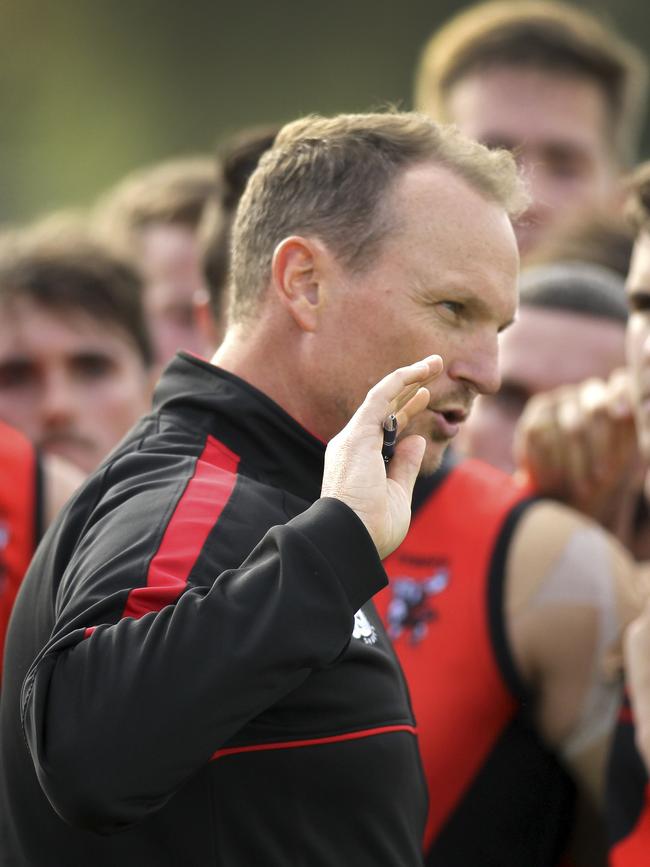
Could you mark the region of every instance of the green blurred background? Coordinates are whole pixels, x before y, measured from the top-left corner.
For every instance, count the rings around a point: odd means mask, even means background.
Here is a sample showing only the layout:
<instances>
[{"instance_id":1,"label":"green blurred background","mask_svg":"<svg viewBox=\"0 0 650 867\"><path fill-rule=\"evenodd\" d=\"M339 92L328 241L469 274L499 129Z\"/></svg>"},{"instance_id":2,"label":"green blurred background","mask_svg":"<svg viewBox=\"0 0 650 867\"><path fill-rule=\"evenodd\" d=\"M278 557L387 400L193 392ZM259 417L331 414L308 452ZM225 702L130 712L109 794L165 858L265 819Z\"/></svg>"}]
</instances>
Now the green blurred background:
<instances>
[{"instance_id":1,"label":"green blurred background","mask_svg":"<svg viewBox=\"0 0 650 867\"><path fill-rule=\"evenodd\" d=\"M175 154L211 151L216 141L243 125L287 120L302 113L366 110L391 102L410 108L413 68L427 35L453 12L469 4L452 0L409 0L401 3L360 0L297 3L289 0L240 0L236 3L197 0L0 0L0 221L21 221L56 207L87 203L129 170ZM650 54L650 0L585 0L577 4L598 12ZM650 127L647 122L642 156L650 156Z\"/></svg>"}]
</instances>

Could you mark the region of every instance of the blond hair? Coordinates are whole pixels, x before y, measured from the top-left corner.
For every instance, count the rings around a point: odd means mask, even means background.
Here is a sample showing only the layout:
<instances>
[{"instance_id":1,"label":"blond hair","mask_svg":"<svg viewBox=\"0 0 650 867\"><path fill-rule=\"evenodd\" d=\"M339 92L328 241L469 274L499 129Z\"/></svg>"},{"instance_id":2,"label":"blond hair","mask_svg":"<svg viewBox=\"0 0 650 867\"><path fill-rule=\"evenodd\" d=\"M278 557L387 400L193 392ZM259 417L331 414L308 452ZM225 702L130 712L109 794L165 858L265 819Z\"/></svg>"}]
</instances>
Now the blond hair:
<instances>
[{"instance_id":1,"label":"blond hair","mask_svg":"<svg viewBox=\"0 0 650 867\"><path fill-rule=\"evenodd\" d=\"M470 8L456 16L434 33L424 48L416 75L415 102L417 109L442 122L449 122L448 99L452 86L465 76L492 67L512 65L537 68L560 74L578 75L592 80L602 91L610 117L609 130L614 155L621 165L633 164L637 151L647 95L647 67L643 55L609 26L588 12L554 0L491 0Z\"/></svg>"},{"instance_id":2,"label":"blond hair","mask_svg":"<svg viewBox=\"0 0 650 867\"><path fill-rule=\"evenodd\" d=\"M241 199L233 231L232 250L233 289L230 314L233 321L243 320L255 312L269 280L273 251L280 241L292 234L313 235L326 243L346 268L361 272L371 261L379 244L393 225L393 216L385 206L392 182L409 166L430 162L450 170L486 198L499 204L513 218L523 210L527 199L512 156L505 151L492 151L462 135L455 127L438 125L422 114L389 112L371 114L354 114L331 117L309 116L286 125L279 133L272 148L263 155Z\"/></svg>"},{"instance_id":3,"label":"blond hair","mask_svg":"<svg viewBox=\"0 0 650 867\"><path fill-rule=\"evenodd\" d=\"M131 173L100 198L94 210L93 218L95 230L106 240L121 250L132 254L136 252L139 232L154 224L168 224L184 226L194 231L198 228L206 203L212 199L217 199L220 192L220 179L216 159L206 156L192 156L163 162Z\"/></svg>"}]
</instances>

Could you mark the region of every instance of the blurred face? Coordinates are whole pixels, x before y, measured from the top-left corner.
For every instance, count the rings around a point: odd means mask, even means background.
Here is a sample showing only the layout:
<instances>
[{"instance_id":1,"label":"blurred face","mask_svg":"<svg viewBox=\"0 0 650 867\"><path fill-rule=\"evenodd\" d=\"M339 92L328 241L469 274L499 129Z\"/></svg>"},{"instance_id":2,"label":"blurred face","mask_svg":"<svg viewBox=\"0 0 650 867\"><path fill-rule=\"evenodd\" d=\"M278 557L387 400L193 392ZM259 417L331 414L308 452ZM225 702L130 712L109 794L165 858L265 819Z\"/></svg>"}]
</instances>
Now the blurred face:
<instances>
[{"instance_id":1,"label":"blurred face","mask_svg":"<svg viewBox=\"0 0 650 867\"><path fill-rule=\"evenodd\" d=\"M27 299L23 299L8 308L4 308L0 317L0 417L24 432L42 451L63 456L86 472L93 470L140 416L150 408L150 377L134 344L121 330L106 325L80 312L53 312L40 307Z\"/></svg>"},{"instance_id":2,"label":"blurred face","mask_svg":"<svg viewBox=\"0 0 650 867\"><path fill-rule=\"evenodd\" d=\"M632 394L635 408L637 432L641 452L646 460L650 460L650 234L642 231L635 244L627 283L630 312L627 331L627 360L631 378Z\"/></svg>"},{"instance_id":3,"label":"blurred face","mask_svg":"<svg viewBox=\"0 0 650 867\"><path fill-rule=\"evenodd\" d=\"M534 395L570 383L577 383L594 376L606 379L613 370L623 365L625 356L625 326L613 320L563 311L524 306L520 308L516 322L502 336L500 349L501 387L497 394L479 398L459 439L459 448L471 457L479 458L509 473L515 471L512 450L515 427L528 399Z\"/></svg>"},{"instance_id":4,"label":"blurred face","mask_svg":"<svg viewBox=\"0 0 650 867\"><path fill-rule=\"evenodd\" d=\"M203 339L196 320L194 306L195 297L204 289L198 246L194 232L185 226L169 224L154 224L142 230L140 236L141 264L145 279L144 303L148 324L152 334L157 365L161 368L173 357L177 350L184 349L200 355L204 352Z\"/></svg>"},{"instance_id":5,"label":"blurred face","mask_svg":"<svg viewBox=\"0 0 650 867\"><path fill-rule=\"evenodd\" d=\"M448 443L457 433L477 393L493 392L498 387L497 336L515 314L518 259L515 237L507 215L499 206L484 199L465 183L441 167L425 164L405 170L388 195L387 207L395 229L384 239L370 268L358 275L338 266L324 304L323 319L316 349L321 370L314 380L314 397L324 409L321 430L329 430L330 437L346 423L371 386L388 372L433 353L441 354L445 366L442 375L432 383L429 410L417 421L415 430L428 440L422 471L431 472L436 468Z\"/></svg>"},{"instance_id":6,"label":"blurred face","mask_svg":"<svg viewBox=\"0 0 650 867\"><path fill-rule=\"evenodd\" d=\"M447 107L449 118L466 134L492 147L504 147L514 152L529 185L532 203L515 228L522 256L534 247L549 227L579 210L607 204L615 194L618 173L608 138L609 119L605 98L597 84L585 78L523 67L506 66L487 69L459 80L450 90Z\"/></svg>"}]
</instances>

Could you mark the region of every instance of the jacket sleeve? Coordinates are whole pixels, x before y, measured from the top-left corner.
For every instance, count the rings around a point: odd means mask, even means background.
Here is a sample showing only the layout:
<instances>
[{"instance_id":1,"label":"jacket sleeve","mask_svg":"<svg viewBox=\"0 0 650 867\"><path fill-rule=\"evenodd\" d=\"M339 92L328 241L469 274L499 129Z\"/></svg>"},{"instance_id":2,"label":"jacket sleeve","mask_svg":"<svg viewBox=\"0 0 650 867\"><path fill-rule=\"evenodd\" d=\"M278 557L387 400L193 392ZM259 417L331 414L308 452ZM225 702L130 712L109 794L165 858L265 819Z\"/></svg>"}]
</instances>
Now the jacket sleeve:
<instances>
[{"instance_id":1,"label":"jacket sleeve","mask_svg":"<svg viewBox=\"0 0 650 867\"><path fill-rule=\"evenodd\" d=\"M322 498L300 516L269 530L238 568L222 571L208 587L188 587L175 602L138 618L121 616L126 591L140 580L130 573L142 518L124 502L119 511L120 537L115 536L110 510L103 516L93 555L80 544L68 568L52 637L31 666L22 690L22 716L24 731L41 786L58 814L71 824L108 834L139 822L158 809L247 722L295 688L314 670L334 662L350 641L354 612L387 582L375 547L358 517L340 501Z\"/></svg>"}]
</instances>

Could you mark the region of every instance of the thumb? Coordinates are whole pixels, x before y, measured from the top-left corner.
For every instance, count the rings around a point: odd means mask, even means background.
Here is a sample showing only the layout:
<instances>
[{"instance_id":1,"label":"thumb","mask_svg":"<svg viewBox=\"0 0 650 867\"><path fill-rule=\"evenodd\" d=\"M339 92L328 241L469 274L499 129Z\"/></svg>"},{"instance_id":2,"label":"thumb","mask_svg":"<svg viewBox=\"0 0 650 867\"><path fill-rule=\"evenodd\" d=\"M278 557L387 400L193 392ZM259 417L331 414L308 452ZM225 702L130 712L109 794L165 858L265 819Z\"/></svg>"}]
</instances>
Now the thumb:
<instances>
[{"instance_id":1,"label":"thumb","mask_svg":"<svg viewBox=\"0 0 650 867\"><path fill-rule=\"evenodd\" d=\"M387 476L401 487L410 502L412 497L413 488L423 460L426 444L424 437L417 435L410 435L399 442L389 465Z\"/></svg>"}]
</instances>

